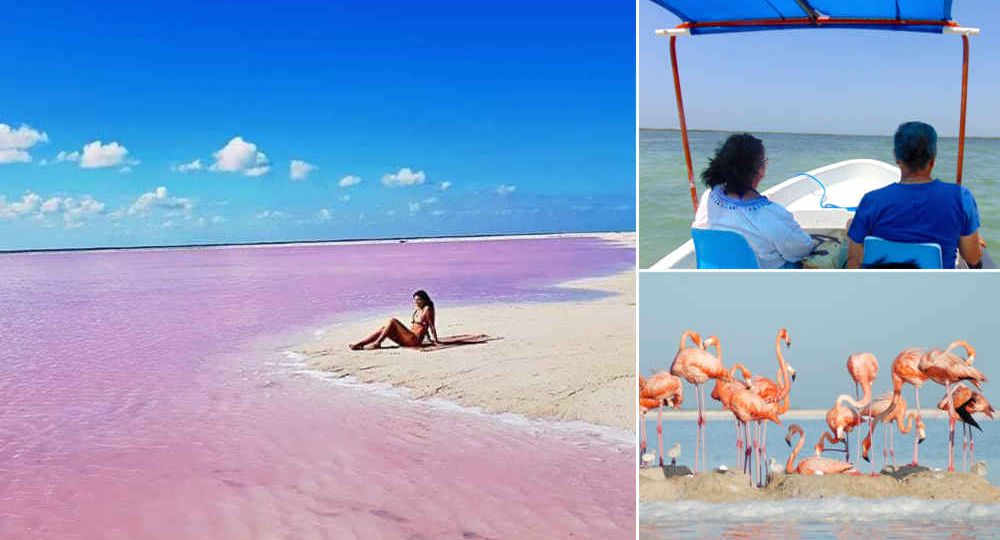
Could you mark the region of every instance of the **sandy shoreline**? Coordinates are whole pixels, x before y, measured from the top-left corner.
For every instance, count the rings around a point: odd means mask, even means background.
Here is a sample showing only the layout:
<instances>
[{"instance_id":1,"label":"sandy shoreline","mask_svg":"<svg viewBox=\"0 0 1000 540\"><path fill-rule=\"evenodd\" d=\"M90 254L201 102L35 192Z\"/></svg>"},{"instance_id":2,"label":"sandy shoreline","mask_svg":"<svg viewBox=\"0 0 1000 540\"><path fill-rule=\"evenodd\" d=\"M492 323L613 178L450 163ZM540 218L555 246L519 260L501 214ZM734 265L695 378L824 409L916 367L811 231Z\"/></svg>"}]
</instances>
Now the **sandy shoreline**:
<instances>
[{"instance_id":1,"label":"sandy shoreline","mask_svg":"<svg viewBox=\"0 0 1000 540\"><path fill-rule=\"evenodd\" d=\"M613 293L598 300L543 303L489 304L449 308L438 329L441 336L483 333L503 338L495 341L428 352L411 349L389 348L376 351L350 351L347 346L380 326L388 316L410 313L409 304L388 310L385 316L331 327L315 341L293 349L306 357L306 366L341 376L352 376L365 383L385 383L406 388L414 398L440 398L493 413L510 412L530 417L584 422L634 431L634 337L635 273L631 270L610 276L577 280L558 285ZM621 235L616 241L627 242L635 235Z\"/></svg>"},{"instance_id":2,"label":"sandy shoreline","mask_svg":"<svg viewBox=\"0 0 1000 540\"><path fill-rule=\"evenodd\" d=\"M776 474L766 488L757 489L751 488L747 475L732 473L723 474L712 472L689 476L666 478L662 469L650 467L639 470L639 494L641 502L692 500L717 503L748 501L782 500L795 498L818 499L836 497L851 497L869 499L879 499L897 497L960 500L978 503L1000 503L1000 489L982 477L967 473L952 473L930 470L914 473L898 479L887 474L872 476L865 474L816 475Z\"/></svg>"}]
</instances>

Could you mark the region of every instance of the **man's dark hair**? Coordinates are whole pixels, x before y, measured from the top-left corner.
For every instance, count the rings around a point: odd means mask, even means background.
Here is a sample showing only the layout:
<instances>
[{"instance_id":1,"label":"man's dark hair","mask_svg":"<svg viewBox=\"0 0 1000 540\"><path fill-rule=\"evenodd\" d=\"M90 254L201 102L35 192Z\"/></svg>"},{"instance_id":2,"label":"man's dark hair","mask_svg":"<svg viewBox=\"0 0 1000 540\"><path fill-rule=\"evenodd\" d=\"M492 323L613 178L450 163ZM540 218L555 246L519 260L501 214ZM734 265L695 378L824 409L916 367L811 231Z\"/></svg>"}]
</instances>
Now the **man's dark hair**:
<instances>
[{"instance_id":1,"label":"man's dark hair","mask_svg":"<svg viewBox=\"0 0 1000 540\"><path fill-rule=\"evenodd\" d=\"M895 159L905 165L909 169L915 171L924 169L936 156L937 134L933 127L925 123L917 121L912 121L901 124L896 131L894 138L894 151Z\"/></svg>"}]
</instances>

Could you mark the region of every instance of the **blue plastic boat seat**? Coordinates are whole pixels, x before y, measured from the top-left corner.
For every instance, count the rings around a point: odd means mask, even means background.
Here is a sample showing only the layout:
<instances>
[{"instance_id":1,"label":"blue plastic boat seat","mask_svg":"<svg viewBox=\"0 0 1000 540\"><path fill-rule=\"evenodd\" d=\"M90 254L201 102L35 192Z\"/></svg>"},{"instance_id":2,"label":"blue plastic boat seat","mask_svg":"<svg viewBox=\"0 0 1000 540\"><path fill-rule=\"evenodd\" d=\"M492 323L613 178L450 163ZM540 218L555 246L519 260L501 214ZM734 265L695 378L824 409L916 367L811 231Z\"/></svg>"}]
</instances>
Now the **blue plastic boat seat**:
<instances>
[{"instance_id":1,"label":"blue plastic boat seat","mask_svg":"<svg viewBox=\"0 0 1000 540\"><path fill-rule=\"evenodd\" d=\"M691 232L694 245L698 269L756 269L760 267L756 255L745 238L737 232L726 230L692 228Z\"/></svg>"},{"instance_id":2,"label":"blue plastic boat seat","mask_svg":"<svg viewBox=\"0 0 1000 540\"><path fill-rule=\"evenodd\" d=\"M909 243L895 242L872 236L867 236L864 240L864 258L862 266L867 267L874 264L902 264L911 263L922 269L942 269L942 253L940 245L933 243Z\"/></svg>"}]
</instances>

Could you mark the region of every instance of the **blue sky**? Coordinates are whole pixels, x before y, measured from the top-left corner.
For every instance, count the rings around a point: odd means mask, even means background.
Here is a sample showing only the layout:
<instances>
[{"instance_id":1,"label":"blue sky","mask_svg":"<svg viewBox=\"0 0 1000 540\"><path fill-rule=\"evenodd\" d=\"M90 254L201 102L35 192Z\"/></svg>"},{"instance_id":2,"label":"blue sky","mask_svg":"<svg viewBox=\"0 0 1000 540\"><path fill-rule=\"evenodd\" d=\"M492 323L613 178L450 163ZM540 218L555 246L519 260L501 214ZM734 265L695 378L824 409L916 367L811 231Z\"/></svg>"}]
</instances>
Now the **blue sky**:
<instances>
[{"instance_id":1,"label":"blue sky","mask_svg":"<svg viewBox=\"0 0 1000 540\"><path fill-rule=\"evenodd\" d=\"M701 129L889 135L903 121L919 118L936 126L942 135L956 135L958 127L962 54L961 37L914 33L855 30L790 30L681 37L677 43L688 128ZM953 3L952 17L962 25L981 27L982 34L971 39L967 135L1000 136L1000 69L1000 6L996 2L959 0ZM645 128L678 128L668 50L668 38L654 36L655 29L673 27L681 20L649 0L639 0L639 126Z\"/></svg>"},{"instance_id":2,"label":"blue sky","mask_svg":"<svg viewBox=\"0 0 1000 540\"><path fill-rule=\"evenodd\" d=\"M848 355L864 350L876 355L881 369L872 390L878 395L891 390L891 364L897 354L907 347L946 348L953 340L966 340L978 350L975 364L991 381L1000 375L998 364L992 361L1000 350L1000 341L991 307L1000 304L1000 288L993 286L997 276L986 273L950 273L945 280L940 273L923 272L867 273L825 272L744 272L739 274L706 272L664 273L642 272L639 277L639 372L669 369L683 329L693 329L705 337L716 334L722 342L724 364L743 363L753 372L774 379L777 369L774 342L778 329L786 326L793 346L784 352L786 360L798 371L792 398L794 408L828 408L839 393L854 393L854 385L845 368ZM933 404L945 393L943 387L928 381L922 393L922 405ZM686 387L686 396L684 409L695 408L694 388ZM988 383L985 388L988 399L996 399ZM903 397L912 401L912 388L906 388Z\"/></svg>"},{"instance_id":3,"label":"blue sky","mask_svg":"<svg viewBox=\"0 0 1000 540\"><path fill-rule=\"evenodd\" d=\"M617 2L432 2L103 3L99 9L82 4L7 5L4 11L6 52L0 66L9 76L0 93L0 249L531 232L634 229L634 8Z\"/></svg>"}]
</instances>

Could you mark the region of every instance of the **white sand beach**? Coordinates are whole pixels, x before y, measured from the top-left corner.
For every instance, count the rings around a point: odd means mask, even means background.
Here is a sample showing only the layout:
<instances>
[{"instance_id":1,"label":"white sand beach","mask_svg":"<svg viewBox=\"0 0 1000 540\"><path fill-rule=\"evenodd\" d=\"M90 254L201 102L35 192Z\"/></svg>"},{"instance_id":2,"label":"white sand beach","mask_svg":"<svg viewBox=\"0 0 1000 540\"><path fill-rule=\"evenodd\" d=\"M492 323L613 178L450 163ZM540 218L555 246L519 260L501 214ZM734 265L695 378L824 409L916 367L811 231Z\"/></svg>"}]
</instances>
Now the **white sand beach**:
<instances>
[{"instance_id":1,"label":"white sand beach","mask_svg":"<svg viewBox=\"0 0 1000 540\"><path fill-rule=\"evenodd\" d=\"M391 347L374 351L350 351L347 346L381 326L389 316L408 313L412 306L404 305L388 310L385 316L331 327L318 340L295 349L306 356L308 367L373 383L386 383L408 389L413 398L441 398L493 413L510 412L532 417L584 422L634 430L635 276L631 270L616 275L570 281L559 286L605 291L612 295L596 300L542 303L492 304L455 307L439 314L439 336L482 333L502 338L484 343L429 351ZM634 234L621 234L612 239L634 245Z\"/></svg>"}]
</instances>

